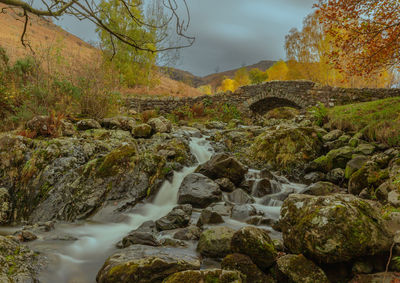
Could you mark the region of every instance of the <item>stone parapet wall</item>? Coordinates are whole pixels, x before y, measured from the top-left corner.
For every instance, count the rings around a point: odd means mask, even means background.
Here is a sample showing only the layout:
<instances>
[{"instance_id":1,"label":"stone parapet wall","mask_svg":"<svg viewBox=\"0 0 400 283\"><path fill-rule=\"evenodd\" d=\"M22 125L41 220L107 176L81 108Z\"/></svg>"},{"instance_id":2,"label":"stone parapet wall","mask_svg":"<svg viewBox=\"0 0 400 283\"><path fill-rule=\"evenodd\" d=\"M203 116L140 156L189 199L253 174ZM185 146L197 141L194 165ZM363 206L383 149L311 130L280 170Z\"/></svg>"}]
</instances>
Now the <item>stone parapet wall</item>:
<instances>
[{"instance_id":1,"label":"stone parapet wall","mask_svg":"<svg viewBox=\"0 0 400 283\"><path fill-rule=\"evenodd\" d=\"M303 109L313 106L321 102L329 107L337 105L342 105L352 103L369 101L391 97L400 96L400 89L368 89L340 88L325 86L321 86L310 81L274 81L256 85L243 86L234 93L221 93L214 95L205 95L197 97L177 98L159 98L155 99L143 98L129 98L126 106L139 112L146 110L156 109L163 113L168 113L180 107L188 106L190 107L197 103L202 102L208 104L227 103L231 105L235 105L243 111L253 110L255 112L264 112L272 107L285 106L285 101L288 106L297 107ZM278 103L272 103L273 99L277 99Z\"/></svg>"}]
</instances>

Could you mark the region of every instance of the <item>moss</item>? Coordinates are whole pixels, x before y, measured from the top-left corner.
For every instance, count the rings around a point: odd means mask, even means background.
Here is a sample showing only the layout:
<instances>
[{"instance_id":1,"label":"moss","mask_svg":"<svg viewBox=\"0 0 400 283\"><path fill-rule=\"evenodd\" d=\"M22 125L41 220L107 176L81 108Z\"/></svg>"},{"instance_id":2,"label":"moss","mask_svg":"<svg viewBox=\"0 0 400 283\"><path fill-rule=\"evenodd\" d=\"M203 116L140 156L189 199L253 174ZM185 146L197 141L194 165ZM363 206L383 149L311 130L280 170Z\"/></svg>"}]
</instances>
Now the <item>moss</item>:
<instances>
[{"instance_id":1,"label":"moss","mask_svg":"<svg viewBox=\"0 0 400 283\"><path fill-rule=\"evenodd\" d=\"M118 148L106 155L97 170L97 176L105 178L114 176L120 172L120 169L123 167L132 169L135 165L135 158L137 154L136 147L132 145L125 145Z\"/></svg>"}]
</instances>

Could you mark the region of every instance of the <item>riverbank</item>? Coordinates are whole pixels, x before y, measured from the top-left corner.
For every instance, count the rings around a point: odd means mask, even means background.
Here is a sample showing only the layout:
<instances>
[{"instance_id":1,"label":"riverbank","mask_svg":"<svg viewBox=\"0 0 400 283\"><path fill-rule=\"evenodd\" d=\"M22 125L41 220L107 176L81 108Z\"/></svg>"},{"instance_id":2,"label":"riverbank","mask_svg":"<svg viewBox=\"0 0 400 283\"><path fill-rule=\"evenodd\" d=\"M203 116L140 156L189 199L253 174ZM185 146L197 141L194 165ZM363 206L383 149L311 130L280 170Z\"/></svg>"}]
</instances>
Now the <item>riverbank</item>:
<instances>
[{"instance_id":1,"label":"riverbank","mask_svg":"<svg viewBox=\"0 0 400 283\"><path fill-rule=\"evenodd\" d=\"M173 123L162 117L152 118L143 124L138 116L109 118L101 120L62 121L58 138L41 137L41 131L48 122L45 117L39 117L27 124L39 135L33 139L13 133L1 133L0 139L0 222L4 227L0 239L8 243L0 254L2 280L12 282L20 279L45 282L198 282L212 278L216 282L371 282L372 278L397 279L400 244L396 233L400 223L399 201L400 151L390 138L381 139L365 130L370 122L351 123L354 127L341 127L340 116L349 121L364 109L373 117L382 117L382 124L388 116L372 115L373 105L363 104L328 109L314 109L314 114L301 115L294 109L279 109L251 120L230 119L229 123L218 121L187 121ZM393 108L394 103L383 100L374 104ZM16 246L25 251L15 255ZM380 114L389 112L379 108Z\"/></svg>"}]
</instances>

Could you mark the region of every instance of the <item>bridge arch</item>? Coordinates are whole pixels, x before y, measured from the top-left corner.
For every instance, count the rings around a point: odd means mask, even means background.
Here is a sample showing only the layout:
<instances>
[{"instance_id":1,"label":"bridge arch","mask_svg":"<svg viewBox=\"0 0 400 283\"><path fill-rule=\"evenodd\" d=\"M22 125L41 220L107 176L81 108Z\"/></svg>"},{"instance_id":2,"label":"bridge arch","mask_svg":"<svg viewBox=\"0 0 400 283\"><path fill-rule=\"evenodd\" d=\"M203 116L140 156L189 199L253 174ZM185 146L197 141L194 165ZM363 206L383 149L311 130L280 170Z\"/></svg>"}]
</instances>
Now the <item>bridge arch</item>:
<instances>
[{"instance_id":1,"label":"bridge arch","mask_svg":"<svg viewBox=\"0 0 400 283\"><path fill-rule=\"evenodd\" d=\"M299 109L303 108L300 106L295 102L291 100L283 98L275 97L265 97L258 100L254 101L249 105L249 109L254 113L261 115L265 114L269 111L275 108L282 107L290 107L298 109Z\"/></svg>"}]
</instances>

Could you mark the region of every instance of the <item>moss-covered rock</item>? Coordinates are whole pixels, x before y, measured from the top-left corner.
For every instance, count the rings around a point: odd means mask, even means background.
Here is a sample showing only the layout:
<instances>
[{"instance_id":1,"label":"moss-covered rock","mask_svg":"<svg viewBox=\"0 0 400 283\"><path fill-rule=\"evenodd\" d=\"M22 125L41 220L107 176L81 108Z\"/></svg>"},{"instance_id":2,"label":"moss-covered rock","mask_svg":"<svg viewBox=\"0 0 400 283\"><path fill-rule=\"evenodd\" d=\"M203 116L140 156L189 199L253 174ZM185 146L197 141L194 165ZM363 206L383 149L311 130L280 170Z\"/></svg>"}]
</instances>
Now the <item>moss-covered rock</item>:
<instances>
[{"instance_id":1,"label":"moss-covered rock","mask_svg":"<svg viewBox=\"0 0 400 283\"><path fill-rule=\"evenodd\" d=\"M102 283L118 283L129 282L146 283L161 282L170 275L185 270L195 270L200 268L200 261L195 257L185 254L184 250L173 250L162 248L157 248L146 246L136 245L120 251L108 258L100 270L97 275L97 282Z\"/></svg>"},{"instance_id":2,"label":"moss-covered rock","mask_svg":"<svg viewBox=\"0 0 400 283\"><path fill-rule=\"evenodd\" d=\"M275 282L271 276L264 273L256 266L248 256L243 254L236 253L234 254L230 254L225 257L221 263L221 268L228 270L235 270L239 271L246 276L246 282L257 283L262 283Z\"/></svg>"},{"instance_id":3,"label":"moss-covered rock","mask_svg":"<svg viewBox=\"0 0 400 283\"><path fill-rule=\"evenodd\" d=\"M108 177L113 176L117 174L121 168L134 167L137 154L136 146L133 144L129 145L124 145L112 151L103 158L102 157L101 162L97 169L97 175L100 177Z\"/></svg>"},{"instance_id":4,"label":"moss-covered rock","mask_svg":"<svg viewBox=\"0 0 400 283\"><path fill-rule=\"evenodd\" d=\"M323 172L328 172L333 169L336 168L340 168L344 169L345 168L348 161L351 160L353 153L354 149L348 146L347 146L336 149L334 149L328 152L325 156L321 156L313 161L311 165L311 167L317 169L325 171Z\"/></svg>"},{"instance_id":5,"label":"moss-covered rock","mask_svg":"<svg viewBox=\"0 0 400 283\"><path fill-rule=\"evenodd\" d=\"M241 274L240 272L236 271L232 271L217 269L208 269L204 270L191 270L179 272L172 275L163 281L163 283L242 283L249 282L251 281L246 281L246 277Z\"/></svg>"},{"instance_id":6,"label":"moss-covered rock","mask_svg":"<svg viewBox=\"0 0 400 283\"><path fill-rule=\"evenodd\" d=\"M330 182L321 181L316 183L315 183L307 187L302 193L310 195L319 196L329 195L335 193L339 193L341 190L341 188L334 184Z\"/></svg>"},{"instance_id":7,"label":"moss-covered rock","mask_svg":"<svg viewBox=\"0 0 400 283\"><path fill-rule=\"evenodd\" d=\"M43 265L43 259L39 259L38 255L28 248L24 246L20 245L17 239L13 237L6 237L0 236L0 282L10 283L15 282L38 282L39 262L42 260L41 264Z\"/></svg>"},{"instance_id":8,"label":"moss-covered rock","mask_svg":"<svg viewBox=\"0 0 400 283\"><path fill-rule=\"evenodd\" d=\"M261 269L265 271L272 266L275 261L277 254L275 247L273 242L269 236L267 231L259 228L248 226L249 227L244 227L237 231L232 238L231 245L232 251L237 253L241 253L249 256L254 263Z\"/></svg>"},{"instance_id":9,"label":"moss-covered rock","mask_svg":"<svg viewBox=\"0 0 400 283\"><path fill-rule=\"evenodd\" d=\"M348 185L348 189L349 193L356 195L360 194L363 189L376 189L389 177L389 173L387 169L381 169L373 162L366 162L362 167L351 175Z\"/></svg>"},{"instance_id":10,"label":"moss-covered rock","mask_svg":"<svg viewBox=\"0 0 400 283\"><path fill-rule=\"evenodd\" d=\"M234 230L228 227L222 226L213 227L206 230L201 233L200 239L197 246L197 251L202 255L207 257L216 258L222 258L231 252L231 240L235 232Z\"/></svg>"},{"instance_id":11,"label":"moss-covered rock","mask_svg":"<svg viewBox=\"0 0 400 283\"><path fill-rule=\"evenodd\" d=\"M319 138L319 131L310 127L294 127L282 126L275 129L270 129L257 137L250 149L250 156L257 162L265 164L269 164L277 169L291 170L296 169L303 169L304 165L315 158L320 155L322 148L322 144Z\"/></svg>"},{"instance_id":12,"label":"moss-covered rock","mask_svg":"<svg viewBox=\"0 0 400 283\"><path fill-rule=\"evenodd\" d=\"M309 260L302 255L297 255L289 254L278 258L276 267L277 271L277 276L278 282L301 283L312 283L316 282L321 283L329 283L329 281L323 270L310 260Z\"/></svg>"},{"instance_id":13,"label":"moss-covered rock","mask_svg":"<svg viewBox=\"0 0 400 283\"><path fill-rule=\"evenodd\" d=\"M148 138L151 136L152 132L152 128L150 125L143 123L144 124L136 125L132 130L132 135L136 138Z\"/></svg>"},{"instance_id":14,"label":"moss-covered rock","mask_svg":"<svg viewBox=\"0 0 400 283\"><path fill-rule=\"evenodd\" d=\"M333 263L349 261L354 258L376 254L381 252L388 251L392 242L392 236L381 216L377 203L363 200L352 195L338 194L316 197L306 195L292 194L284 201L281 211L280 227L282 231L285 246L294 254L303 254L308 257L322 263Z\"/></svg>"},{"instance_id":15,"label":"moss-covered rock","mask_svg":"<svg viewBox=\"0 0 400 283\"><path fill-rule=\"evenodd\" d=\"M363 155L359 155L361 156L357 156L352 159L346 164L345 173L345 178L349 180L353 173L362 168L363 165L367 162L369 158Z\"/></svg>"}]
</instances>

